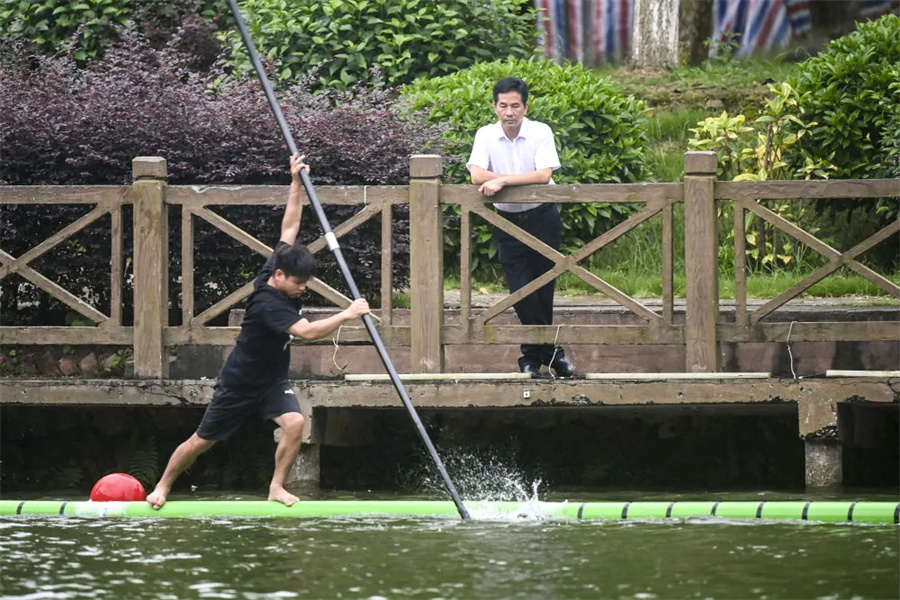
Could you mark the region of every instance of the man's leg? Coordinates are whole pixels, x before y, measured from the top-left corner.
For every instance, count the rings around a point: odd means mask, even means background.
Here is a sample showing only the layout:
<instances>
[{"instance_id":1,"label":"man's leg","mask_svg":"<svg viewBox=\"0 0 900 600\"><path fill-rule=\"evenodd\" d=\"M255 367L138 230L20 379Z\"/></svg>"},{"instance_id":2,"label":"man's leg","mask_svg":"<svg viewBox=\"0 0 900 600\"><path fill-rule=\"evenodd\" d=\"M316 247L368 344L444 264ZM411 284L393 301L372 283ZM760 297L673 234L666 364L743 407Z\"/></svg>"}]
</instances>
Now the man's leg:
<instances>
[{"instance_id":1,"label":"man's leg","mask_svg":"<svg viewBox=\"0 0 900 600\"><path fill-rule=\"evenodd\" d=\"M190 467L198 456L212 447L217 442L210 440L205 440L194 433L190 438L178 446L172 455L162 476L151 494L147 496L147 501L154 509L158 509L164 504L174 482L180 474Z\"/></svg>"},{"instance_id":2,"label":"man's leg","mask_svg":"<svg viewBox=\"0 0 900 600\"><path fill-rule=\"evenodd\" d=\"M275 456L275 467L270 487L268 500L281 502L287 506L299 501L298 497L288 492L284 487L285 482L295 459L300 449L304 420L300 412L289 412L273 418L274 422L282 429L282 434L277 446Z\"/></svg>"},{"instance_id":3,"label":"man's leg","mask_svg":"<svg viewBox=\"0 0 900 600\"><path fill-rule=\"evenodd\" d=\"M522 213L518 224L523 229L555 250L559 250L561 243L561 222L558 207L552 204L547 204L535 209ZM519 311L520 320L523 324L542 325L553 325L555 279L550 281L529 296L530 302ZM556 266L553 260L522 244L520 261L527 266L525 283L533 281ZM550 364L550 360L557 348L553 343L526 346L530 354L537 357L539 363Z\"/></svg>"},{"instance_id":4,"label":"man's leg","mask_svg":"<svg viewBox=\"0 0 900 600\"><path fill-rule=\"evenodd\" d=\"M533 235L556 250L560 249L562 228L559 211L556 205L544 209L540 217L530 220L528 230ZM557 376L572 376L575 371L575 367L565 356L563 347L550 343L540 345L541 364L550 366ZM538 290L535 295L538 304L536 321L541 324L552 325L553 321L555 283L554 279ZM553 261L538 253L534 253L533 261L535 272L535 278L552 269L554 265Z\"/></svg>"},{"instance_id":5,"label":"man's leg","mask_svg":"<svg viewBox=\"0 0 900 600\"><path fill-rule=\"evenodd\" d=\"M535 278L532 259L534 254L532 250L516 239L499 229L495 229L494 236L498 246L498 256L510 293L514 293ZM520 300L513 306L519 320L523 324L539 324L540 305L537 295L533 293ZM534 372L539 372L541 363L540 351L541 346L537 344L523 344L520 349L523 356L519 360L519 370L525 372L526 364L533 368Z\"/></svg>"},{"instance_id":6,"label":"man's leg","mask_svg":"<svg viewBox=\"0 0 900 600\"><path fill-rule=\"evenodd\" d=\"M537 324L552 325L554 314L554 301L556 280L555 279L542 286L534 295L536 304L534 320ZM535 272L534 279L553 268L554 263L542 255L535 253L533 260ZM552 356L558 347L551 343L540 344L540 359L543 364L549 365ZM557 244L554 249L559 249Z\"/></svg>"}]
</instances>

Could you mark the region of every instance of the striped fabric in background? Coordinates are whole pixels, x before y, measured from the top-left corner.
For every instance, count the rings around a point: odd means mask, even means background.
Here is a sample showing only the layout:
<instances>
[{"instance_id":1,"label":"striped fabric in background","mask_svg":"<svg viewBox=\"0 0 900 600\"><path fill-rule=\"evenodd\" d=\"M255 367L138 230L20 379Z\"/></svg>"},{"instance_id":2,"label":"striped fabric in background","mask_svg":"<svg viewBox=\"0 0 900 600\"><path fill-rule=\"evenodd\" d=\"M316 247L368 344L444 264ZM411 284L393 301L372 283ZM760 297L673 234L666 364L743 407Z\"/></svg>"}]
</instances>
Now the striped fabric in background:
<instances>
[{"instance_id":1,"label":"striped fabric in background","mask_svg":"<svg viewBox=\"0 0 900 600\"><path fill-rule=\"evenodd\" d=\"M793 35L792 22L788 15L788 4L791 0L715 0L713 6L713 33L712 37L715 41L710 50L711 55L719 51L722 44L728 43L730 37L737 45L734 56L742 58L758 52L771 52L785 47ZM794 18L798 23L804 19L809 22L808 2L795 2Z\"/></svg>"},{"instance_id":2,"label":"striped fabric in background","mask_svg":"<svg viewBox=\"0 0 900 600\"><path fill-rule=\"evenodd\" d=\"M540 11L538 28L546 55L554 60L580 62L589 66L625 63L631 52L634 6L634 0L534 0L534 7ZM734 55L743 58L757 52L776 51L784 47L793 39L807 34L811 28L809 0L714 0L710 37L721 42L733 38L738 44ZM861 20L872 20L891 12L900 14L900 0L859 0Z\"/></svg>"},{"instance_id":3,"label":"striped fabric in background","mask_svg":"<svg viewBox=\"0 0 900 600\"><path fill-rule=\"evenodd\" d=\"M593 66L626 62L630 54L633 13L633 0L534 0L534 7L540 11L538 27L546 55L557 61L567 60Z\"/></svg>"},{"instance_id":4,"label":"striped fabric in background","mask_svg":"<svg viewBox=\"0 0 900 600\"><path fill-rule=\"evenodd\" d=\"M811 31L811 22L809 4L809 0L786 0L786 8L787 16L793 36L803 36Z\"/></svg>"}]
</instances>

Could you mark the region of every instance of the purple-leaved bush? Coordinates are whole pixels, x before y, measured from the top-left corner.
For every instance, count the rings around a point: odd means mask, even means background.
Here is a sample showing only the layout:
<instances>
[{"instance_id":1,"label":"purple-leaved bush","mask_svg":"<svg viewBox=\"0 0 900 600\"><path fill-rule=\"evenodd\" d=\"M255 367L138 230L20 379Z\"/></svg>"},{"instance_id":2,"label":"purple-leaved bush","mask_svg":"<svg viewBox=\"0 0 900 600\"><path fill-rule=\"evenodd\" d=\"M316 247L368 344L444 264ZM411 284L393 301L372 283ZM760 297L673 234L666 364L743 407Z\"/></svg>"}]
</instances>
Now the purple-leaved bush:
<instances>
[{"instance_id":1,"label":"purple-leaved bush","mask_svg":"<svg viewBox=\"0 0 900 600\"><path fill-rule=\"evenodd\" d=\"M64 185L129 184L134 156L161 156L167 159L170 184L288 184L287 149L257 80L235 80L220 72L198 73L196 54L183 51L197 24L187 23L166 45L154 47L135 31L124 31L120 42L108 48L104 57L80 69L68 55L49 57L8 53L0 62L0 183L11 185ZM438 130L415 117L401 116L396 99L384 88L361 89L339 96L313 95L303 83L287 91L280 103L299 149L308 155L314 184L406 184L410 154L440 151ZM109 239L102 231L83 233L80 239L42 258L39 272L104 310L109 300ZM205 309L244 283L261 263L259 258L198 221L196 268L198 311ZM80 206L6 206L0 219L3 249L17 256L84 213ZM340 240L361 293L377 303L380 292L380 228L376 220ZM37 325L61 321L67 310L18 278L5 278L2 283L2 308L8 324L17 300L37 303L16 321ZM281 208L233 207L220 211L239 226L272 245L277 241ZM408 220L403 210L395 210L394 287L402 287L408 279ZM333 286L344 288L331 256L320 253L320 276ZM179 271L180 219L174 218L170 226L173 282ZM312 210L306 212L301 238L308 243L321 233ZM359 210L350 208L327 210L333 226ZM172 284L172 322L179 321L178 284Z\"/></svg>"}]
</instances>

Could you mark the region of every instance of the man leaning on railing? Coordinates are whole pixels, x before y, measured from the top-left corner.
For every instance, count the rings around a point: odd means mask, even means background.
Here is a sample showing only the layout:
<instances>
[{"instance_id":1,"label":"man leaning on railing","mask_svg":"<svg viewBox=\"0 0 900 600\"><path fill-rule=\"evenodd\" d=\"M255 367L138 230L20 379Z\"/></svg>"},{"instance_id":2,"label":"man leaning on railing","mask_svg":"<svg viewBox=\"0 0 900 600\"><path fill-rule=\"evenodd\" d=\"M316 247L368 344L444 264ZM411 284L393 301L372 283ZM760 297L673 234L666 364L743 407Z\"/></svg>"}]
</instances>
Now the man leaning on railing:
<instances>
[{"instance_id":1,"label":"man leaning on railing","mask_svg":"<svg viewBox=\"0 0 900 600\"><path fill-rule=\"evenodd\" d=\"M553 133L549 125L527 119L528 103L528 85L519 77L505 77L495 84L493 90L493 107L499 121L480 128L476 134L471 155L467 163L473 184L480 185L479 192L488 197L494 196L508 185L553 184L552 172L560 166ZM498 247L498 255L509 289L513 293L553 268L552 261L499 228L494 228L493 235ZM558 207L552 203L494 203L495 207L502 216L557 251L561 242L561 222ZM566 377L574 375L575 365L566 358L563 347L552 344L523 344L518 362L520 371L539 378L542 365L547 365L556 376ZM555 284L554 279L515 304L515 309L521 323L527 325L552 325Z\"/></svg>"}]
</instances>

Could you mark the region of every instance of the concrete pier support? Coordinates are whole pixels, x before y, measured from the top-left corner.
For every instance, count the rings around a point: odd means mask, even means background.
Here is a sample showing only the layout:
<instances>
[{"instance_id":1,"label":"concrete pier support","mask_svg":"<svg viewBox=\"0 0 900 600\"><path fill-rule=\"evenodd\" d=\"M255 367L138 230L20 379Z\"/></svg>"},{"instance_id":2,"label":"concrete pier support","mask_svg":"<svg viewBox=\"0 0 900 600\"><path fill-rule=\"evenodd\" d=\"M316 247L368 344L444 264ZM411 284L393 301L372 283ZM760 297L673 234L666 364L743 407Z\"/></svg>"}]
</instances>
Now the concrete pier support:
<instances>
[{"instance_id":1,"label":"concrete pier support","mask_svg":"<svg viewBox=\"0 0 900 600\"><path fill-rule=\"evenodd\" d=\"M304 443L292 467L286 483L288 487L293 490L314 490L318 489L320 480L320 444L314 444Z\"/></svg>"},{"instance_id":2,"label":"concrete pier support","mask_svg":"<svg viewBox=\"0 0 900 600\"><path fill-rule=\"evenodd\" d=\"M314 419L312 407L307 396L300 395L301 411L305 418L303 438L301 447L286 480L286 487L294 491L318 490L320 481L321 470L320 465L320 442L324 425L324 418ZM274 443L278 443L281 436L281 429L277 428L274 433Z\"/></svg>"},{"instance_id":3,"label":"concrete pier support","mask_svg":"<svg viewBox=\"0 0 900 600\"><path fill-rule=\"evenodd\" d=\"M807 487L827 487L841 485L843 481L842 458L842 448L840 440L825 438L807 438L805 442L805 481Z\"/></svg>"}]
</instances>

